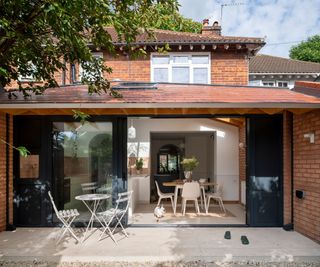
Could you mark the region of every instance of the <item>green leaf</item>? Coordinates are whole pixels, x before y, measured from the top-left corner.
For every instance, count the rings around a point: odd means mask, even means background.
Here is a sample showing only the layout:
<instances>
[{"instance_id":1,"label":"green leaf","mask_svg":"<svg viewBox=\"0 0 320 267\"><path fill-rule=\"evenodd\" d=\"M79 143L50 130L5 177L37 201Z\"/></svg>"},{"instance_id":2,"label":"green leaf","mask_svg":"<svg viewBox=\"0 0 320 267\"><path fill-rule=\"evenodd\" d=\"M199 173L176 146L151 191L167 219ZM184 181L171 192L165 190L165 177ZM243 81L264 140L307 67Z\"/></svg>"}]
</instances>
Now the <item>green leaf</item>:
<instances>
[{"instance_id":1,"label":"green leaf","mask_svg":"<svg viewBox=\"0 0 320 267\"><path fill-rule=\"evenodd\" d=\"M82 111L78 110L72 110L73 113L73 117L75 120L80 119L80 123L83 125L88 122L88 120L91 116L88 114Z\"/></svg>"},{"instance_id":2,"label":"green leaf","mask_svg":"<svg viewBox=\"0 0 320 267\"><path fill-rule=\"evenodd\" d=\"M112 72L110 68L100 63L101 68L95 68L99 65L92 56L91 49L103 48L109 54L115 53L116 49L111 37L105 29L105 26L113 26L118 33L119 41L126 43L130 56L145 56L145 51L138 48L131 51L130 43L134 42L138 33L145 32L151 35L150 27L171 30L197 32L201 31L201 24L181 16L178 11L179 4L177 0L123 0L119 1L107 0L89 0L84 4L83 0L62 1L56 0L31 1L27 0L14 0L10 1L0 1L1 16L0 21L0 87L7 87L15 81L26 98L33 92L40 95L46 88L55 86L59 83L55 79L57 73L70 68L71 63L89 63L86 70L97 70L93 77L84 77L83 83L87 84L89 93L107 93L118 96L113 93L109 82L103 75ZM40 83L31 82L27 84L19 81L20 76L30 76ZM162 50L167 52L169 47L165 46ZM90 49L87 43L91 44Z\"/></svg>"},{"instance_id":3,"label":"green leaf","mask_svg":"<svg viewBox=\"0 0 320 267\"><path fill-rule=\"evenodd\" d=\"M18 146L20 147L16 147L16 150L19 152L20 156L25 157L27 157L30 153L30 152L27 148L23 146Z\"/></svg>"},{"instance_id":4,"label":"green leaf","mask_svg":"<svg viewBox=\"0 0 320 267\"><path fill-rule=\"evenodd\" d=\"M293 59L313 62L320 63L320 35L315 35L311 37L309 37L307 41L304 41L299 44L295 46L291 47L289 56Z\"/></svg>"}]
</instances>

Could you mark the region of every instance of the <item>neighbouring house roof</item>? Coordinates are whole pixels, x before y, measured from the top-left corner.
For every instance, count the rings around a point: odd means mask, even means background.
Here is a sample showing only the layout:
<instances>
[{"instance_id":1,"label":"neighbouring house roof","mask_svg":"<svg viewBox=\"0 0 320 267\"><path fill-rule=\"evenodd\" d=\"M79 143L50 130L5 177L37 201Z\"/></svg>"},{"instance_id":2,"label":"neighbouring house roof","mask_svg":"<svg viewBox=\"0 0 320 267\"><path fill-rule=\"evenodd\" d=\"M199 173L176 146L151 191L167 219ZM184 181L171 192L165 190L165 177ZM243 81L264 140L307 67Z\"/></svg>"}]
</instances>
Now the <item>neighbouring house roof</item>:
<instances>
[{"instance_id":1,"label":"neighbouring house roof","mask_svg":"<svg viewBox=\"0 0 320 267\"><path fill-rule=\"evenodd\" d=\"M164 108L168 109L172 108L245 108L249 109L258 108L277 108L281 109L288 108L320 108L320 98L287 89L243 86L211 85L181 84L168 84L158 83L156 89L123 89L119 90L123 97L121 98L114 98L108 94L96 95L89 95L87 86L81 85L68 86L57 88L48 89L41 95L32 95L30 98L24 99L21 93L17 93L17 98L8 99L7 93L0 93L0 109L21 108L31 108L35 109L48 108L114 108L118 109L131 108Z\"/></svg>"},{"instance_id":2,"label":"neighbouring house roof","mask_svg":"<svg viewBox=\"0 0 320 267\"><path fill-rule=\"evenodd\" d=\"M320 63L316 63L290 59L268 55L258 54L250 59L249 64L249 73L252 74L320 74Z\"/></svg>"},{"instance_id":3,"label":"neighbouring house roof","mask_svg":"<svg viewBox=\"0 0 320 267\"><path fill-rule=\"evenodd\" d=\"M320 98L320 82L299 81L298 81L295 82L295 86L293 89L294 91L309 95L314 96Z\"/></svg>"},{"instance_id":4,"label":"neighbouring house roof","mask_svg":"<svg viewBox=\"0 0 320 267\"><path fill-rule=\"evenodd\" d=\"M165 30L154 29L153 32L154 38L150 37L146 32L138 35L136 38L136 41L131 43L132 45L137 44L137 45L152 44L189 44L227 44L231 43L240 44L257 44L263 46L265 43L264 38L245 37L225 36L216 35L210 34L205 34L207 35L185 32L180 32ZM119 45L123 45L126 43L122 40L119 40L117 33L113 27L106 27L106 29L112 38L114 43Z\"/></svg>"}]
</instances>

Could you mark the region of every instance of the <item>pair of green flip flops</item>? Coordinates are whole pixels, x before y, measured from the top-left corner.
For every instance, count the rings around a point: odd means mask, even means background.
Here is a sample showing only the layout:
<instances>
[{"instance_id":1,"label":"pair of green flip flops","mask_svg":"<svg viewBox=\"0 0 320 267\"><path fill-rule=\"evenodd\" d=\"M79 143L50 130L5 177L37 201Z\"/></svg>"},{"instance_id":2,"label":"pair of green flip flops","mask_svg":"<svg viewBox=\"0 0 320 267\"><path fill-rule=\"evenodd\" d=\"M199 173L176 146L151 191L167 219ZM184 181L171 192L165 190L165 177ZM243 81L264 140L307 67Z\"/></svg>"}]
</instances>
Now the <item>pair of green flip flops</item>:
<instances>
[{"instance_id":1,"label":"pair of green flip flops","mask_svg":"<svg viewBox=\"0 0 320 267\"><path fill-rule=\"evenodd\" d=\"M242 237L241 235L241 241L243 245L247 245L249 244L249 240L248 239L244 234ZM230 231L226 231L224 237L224 238L229 240L230 238L231 240L231 233Z\"/></svg>"}]
</instances>

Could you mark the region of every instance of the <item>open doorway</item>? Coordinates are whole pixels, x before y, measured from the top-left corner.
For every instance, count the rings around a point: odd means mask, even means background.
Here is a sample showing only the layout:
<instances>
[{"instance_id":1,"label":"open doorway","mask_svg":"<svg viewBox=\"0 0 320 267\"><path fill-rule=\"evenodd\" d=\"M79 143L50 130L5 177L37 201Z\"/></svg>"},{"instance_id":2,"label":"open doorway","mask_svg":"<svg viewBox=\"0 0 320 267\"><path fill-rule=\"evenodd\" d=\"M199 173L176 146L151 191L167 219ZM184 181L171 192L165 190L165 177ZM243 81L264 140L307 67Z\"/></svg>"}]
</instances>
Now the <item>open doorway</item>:
<instances>
[{"instance_id":1,"label":"open doorway","mask_svg":"<svg viewBox=\"0 0 320 267\"><path fill-rule=\"evenodd\" d=\"M179 119L137 118L128 118L129 126L133 125L136 132L135 138L128 138L128 189L134 191L132 204L129 214L129 223L137 225L160 224L187 224L244 225L246 216L244 204L240 196L244 194L245 184L241 186L240 176L241 168L239 168L240 160L239 144L240 130L236 124L223 120L208 118ZM161 201L166 210L165 216L158 221L154 215L154 210L157 205L159 196L155 182L158 181L159 188L162 193L174 193L175 187L168 187L168 182L181 181L185 179L181 163L182 158L196 157L200 164L193 170L192 179L196 181L205 180L211 182L212 186L205 186L205 193L217 191L218 184L222 186L222 196L225 212L212 199L207 214L203 205L199 216L191 203L187 206L187 213L183 216L181 212L181 190L177 200L176 213L174 214L170 199ZM142 168L137 170L136 161L142 161Z\"/></svg>"}]
</instances>

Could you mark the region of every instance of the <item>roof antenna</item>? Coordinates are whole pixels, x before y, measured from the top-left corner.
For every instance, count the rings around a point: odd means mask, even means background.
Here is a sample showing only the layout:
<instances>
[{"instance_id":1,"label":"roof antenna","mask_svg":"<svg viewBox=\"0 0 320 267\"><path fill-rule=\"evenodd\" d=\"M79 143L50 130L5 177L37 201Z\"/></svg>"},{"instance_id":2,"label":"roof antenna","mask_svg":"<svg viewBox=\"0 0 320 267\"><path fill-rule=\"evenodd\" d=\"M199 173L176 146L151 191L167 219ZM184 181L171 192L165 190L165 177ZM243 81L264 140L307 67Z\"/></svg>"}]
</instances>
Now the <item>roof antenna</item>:
<instances>
[{"instance_id":1,"label":"roof antenna","mask_svg":"<svg viewBox=\"0 0 320 267\"><path fill-rule=\"evenodd\" d=\"M236 2L231 2L233 3L226 4L222 4L220 5L221 9L220 14L220 24L222 27L223 15L223 8L226 7L237 6L246 5L246 3Z\"/></svg>"}]
</instances>

